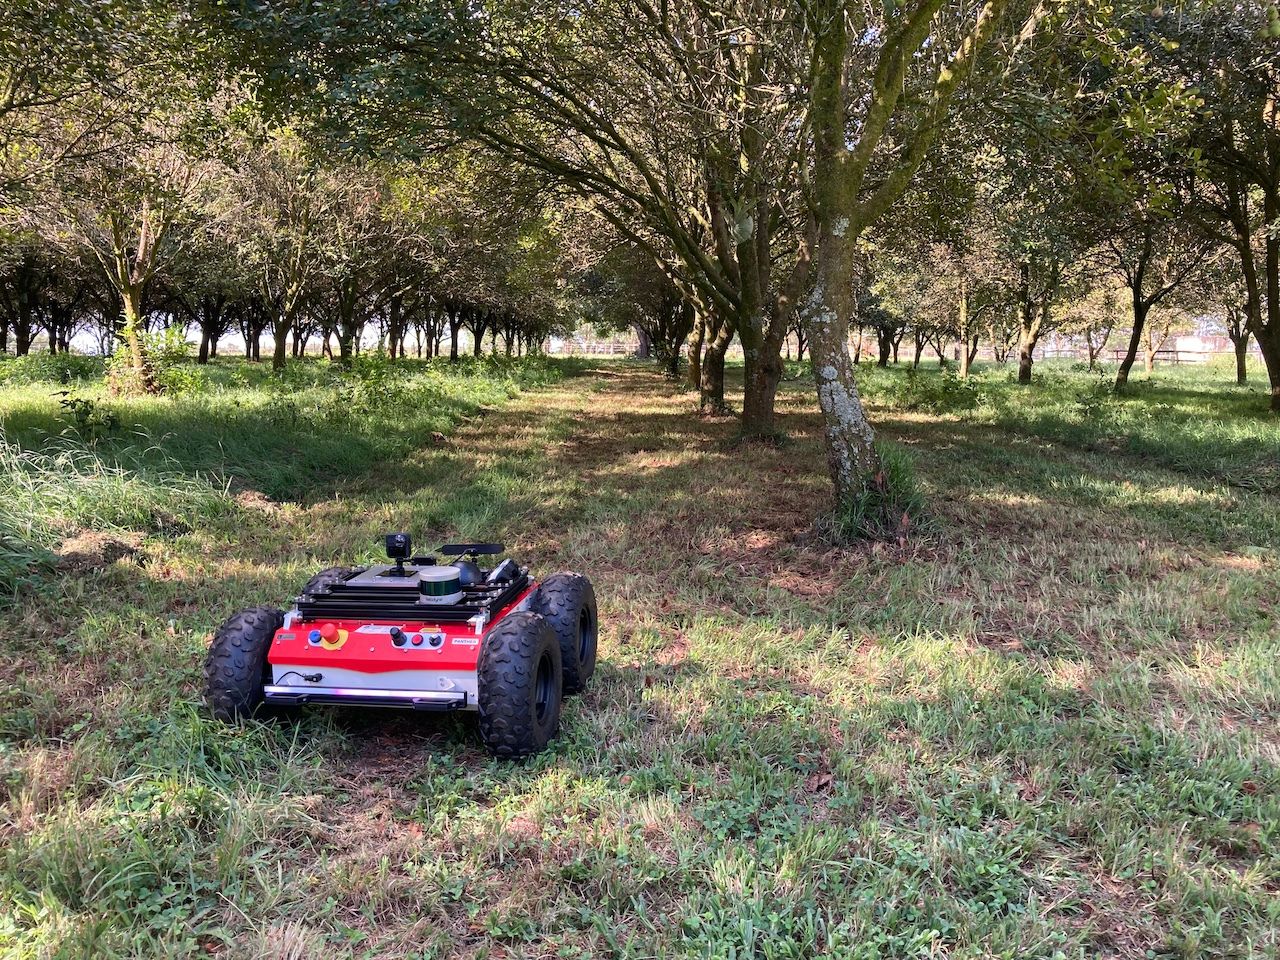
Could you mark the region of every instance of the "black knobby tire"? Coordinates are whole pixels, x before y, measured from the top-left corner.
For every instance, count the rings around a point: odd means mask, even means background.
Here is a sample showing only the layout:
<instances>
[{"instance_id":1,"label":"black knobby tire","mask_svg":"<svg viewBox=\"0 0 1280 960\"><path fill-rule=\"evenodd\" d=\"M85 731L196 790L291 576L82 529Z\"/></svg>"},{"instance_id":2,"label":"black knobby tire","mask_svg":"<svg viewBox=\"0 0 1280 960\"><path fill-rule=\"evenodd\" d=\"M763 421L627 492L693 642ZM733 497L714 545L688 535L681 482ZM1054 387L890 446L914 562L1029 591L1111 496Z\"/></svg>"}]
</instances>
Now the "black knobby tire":
<instances>
[{"instance_id":1,"label":"black knobby tire","mask_svg":"<svg viewBox=\"0 0 1280 960\"><path fill-rule=\"evenodd\" d=\"M592 585L586 577L576 573L563 572L552 575L541 582L532 608L544 616L556 634L561 646L565 694L572 694L584 691L594 671L597 658L598 632L598 608Z\"/></svg>"},{"instance_id":2,"label":"black knobby tire","mask_svg":"<svg viewBox=\"0 0 1280 960\"><path fill-rule=\"evenodd\" d=\"M206 700L214 716L219 720L230 722L254 716L263 704L263 685L270 678L267 653L275 633L283 624L283 613L278 609L263 606L248 609L233 615L218 628L208 652L205 669L206 685L205 692Z\"/></svg>"},{"instance_id":3,"label":"black knobby tire","mask_svg":"<svg viewBox=\"0 0 1280 960\"><path fill-rule=\"evenodd\" d=\"M479 731L485 745L496 757L507 758L523 757L543 750L558 730L562 697L562 669L559 643L551 627L541 615L528 611L511 614L492 628L484 638L477 663Z\"/></svg>"},{"instance_id":4,"label":"black knobby tire","mask_svg":"<svg viewBox=\"0 0 1280 960\"><path fill-rule=\"evenodd\" d=\"M355 568L339 566L323 569L310 578L302 590L302 594L313 594L343 580L349 575L355 572Z\"/></svg>"}]
</instances>

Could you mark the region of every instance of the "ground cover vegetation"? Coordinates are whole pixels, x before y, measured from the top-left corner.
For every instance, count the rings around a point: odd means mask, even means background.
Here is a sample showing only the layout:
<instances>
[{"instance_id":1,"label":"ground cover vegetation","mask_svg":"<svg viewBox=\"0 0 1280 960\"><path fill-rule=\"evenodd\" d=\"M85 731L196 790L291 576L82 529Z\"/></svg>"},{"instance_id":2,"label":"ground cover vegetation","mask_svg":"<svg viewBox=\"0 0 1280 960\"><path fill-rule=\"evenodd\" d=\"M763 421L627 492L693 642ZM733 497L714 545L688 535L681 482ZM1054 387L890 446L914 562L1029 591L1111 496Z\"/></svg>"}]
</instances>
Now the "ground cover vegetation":
<instances>
[{"instance_id":1,"label":"ground cover vegetation","mask_svg":"<svg viewBox=\"0 0 1280 960\"><path fill-rule=\"evenodd\" d=\"M678 2L65 2L0 2L0 601L7 624L0 664L0 952L24 956L170 956L1237 957L1277 955L1280 699L1274 602L1280 484L1279 10L1270 2ZM235 609L290 598L318 567L375 558L377 536L394 528L431 539L500 538L544 568L579 567L595 580L605 626L599 686L569 706L554 750L519 767L486 760L466 723L332 713L224 729L195 704L197 668L214 625ZM572 362L545 354L583 329L633 332L649 362ZM1231 348L1194 369L1169 362L1185 334L1222 335Z\"/></svg>"},{"instance_id":2,"label":"ground cover vegetation","mask_svg":"<svg viewBox=\"0 0 1280 960\"><path fill-rule=\"evenodd\" d=\"M692 396L644 364L614 363L586 370L551 365L455 373L445 360L414 372L433 393L434 420L404 425L397 405L300 424L266 440L227 430L220 467L174 423L279 403L272 376L240 359L210 365L222 387L174 398L108 396L95 376L77 387L119 420L123 433L85 438L47 380L0 393L22 513L49 559L7 602L1 737L4 774L0 947L11 956L539 956L1261 956L1275 951L1280 698L1271 578L1280 541L1274 506L1278 440L1258 402L1266 390L1179 372L1118 397L1090 373L1052 362L1034 406L1006 370L975 367L976 401L955 399L952 374L891 368L867 377L865 395L891 455L907 458L928 513L905 542L840 548L811 517L832 495L823 478L822 418L804 378L782 380L778 415L793 441L744 453L731 420L688 417ZM378 534L398 526L446 537L495 535L544 566L586 569L598 586L605 628L598 685L570 705L552 751L521 766L488 760L466 721L321 711L228 729L197 706L199 666L212 627L233 610L291 595L317 567L376 556ZM278 465L311 438L334 437L383 460L316 459L314 472ZM306 406L366 374L307 371ZM762 511L739 510L743 498L764 495Z\"/></svg>"}]
</instances>

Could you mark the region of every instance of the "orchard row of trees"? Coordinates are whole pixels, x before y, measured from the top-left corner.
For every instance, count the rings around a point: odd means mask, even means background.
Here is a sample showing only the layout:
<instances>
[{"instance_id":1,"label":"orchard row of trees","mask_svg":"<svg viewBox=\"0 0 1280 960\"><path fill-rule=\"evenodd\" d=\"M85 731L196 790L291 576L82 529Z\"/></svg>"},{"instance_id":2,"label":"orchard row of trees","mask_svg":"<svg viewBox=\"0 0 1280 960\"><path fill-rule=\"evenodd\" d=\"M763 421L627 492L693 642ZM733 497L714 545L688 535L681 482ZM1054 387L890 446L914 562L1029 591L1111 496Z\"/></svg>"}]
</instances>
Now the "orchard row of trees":
<instances>
[{"instance_id":1,"label":"orchard row of trees","mask_svg":"<svg viewBox=\"0 0 1280 960\"><path fill-rule=\"evenodd\" d=\"M155 390L147 343L165 330L198 336L201 363L216 353L221 338L239 332L247 358L259 359L266 334L276 369L314 343L339 360L349 359L371 327L390 354L457 355L462 330L478 354L486 337L507 354L528 351L585 317L604 325L647 323L645 308L662 309L670 284L541 179L491 154L465 145L408 159L352 148L288 116L267 116L226 32L175 4L72 3L54 12L36 3L15 5L0 27L0 109L4 123L0 156L0 351L26 354L40 335L51 352L66 351L76 334L91 334L105 353L119 347L114 373L118 389Z\"/></svg>"},{"instance_id":2,"label":"orchard row of trees","mask_svg":"<svg viewBox=\"0 0 1280 960\"><path fill-rule=\"evenodd\" d=\"M393 357L407 349L428 357L445 348L457 358L460 330L467 329L477 353L485 334L501 338L507 352L536 346L560 324L566 255L554 224L535 198L496 180L500 173L460 159L445 169L320 161L310 146L291 130L252 131L222 128L218 155L203 154L172 138L119 150L111 143L84 159L62 163L54 176L34 187L10 221L0 277L1 337L12 337L16 354L27 352L37 331L45 332L50 350L65 349L76 331L90 328L106 348L121 340L131 369L148 389L144 334L153 328L175 326L196 331L200 361L206 361L229 331L243 334L246 356L259 360L263 332L270 334L276 368L317 338L336 359L350 358L371 323Z\"/></svg>"},{"instance_id":3,"label":"orchard row of trees","mask_svg":"<svg viewBox=\"0 0 1280 960\"><path fill-rule=\"evenodd\" d=\"M65 3L55 15L27 0L5 22L3 187L13 206L10 249L32 252L30 275L56 277L40 307L46 327L78 277L93 277L88 314L108 319L146 387L145 329L150 316L183 316L208 331L251 315L275 334L276 354L318 332L348 353L362 325L377 321L395 352L408 330L500 329L524 345L580 320L635 327L673 373L683 352L706 411L725 409L724 354L736 339L745 355L742 432L771 437L784 342L797 334L810 355L837 500L860 504L880 473L873 432L858 397L850 329L875 329L884 356L910 331L917 349L960 341L962 368L984 339L998 356L1017 351L1020 381L1031 382L1038 343L1051 328L1075 329L1094 348L1113 325L1132 329L1119 383L1169 318L1217 304L1234 319L1237 342L1257 341L1280 409L1280 169L1276 45L1280 16L1269 0L1182 3L910 0L875 5L841 0L600 0L568 4L507 0L473 3L258 0L241 4Z\"/></svg>"}]
</instances>

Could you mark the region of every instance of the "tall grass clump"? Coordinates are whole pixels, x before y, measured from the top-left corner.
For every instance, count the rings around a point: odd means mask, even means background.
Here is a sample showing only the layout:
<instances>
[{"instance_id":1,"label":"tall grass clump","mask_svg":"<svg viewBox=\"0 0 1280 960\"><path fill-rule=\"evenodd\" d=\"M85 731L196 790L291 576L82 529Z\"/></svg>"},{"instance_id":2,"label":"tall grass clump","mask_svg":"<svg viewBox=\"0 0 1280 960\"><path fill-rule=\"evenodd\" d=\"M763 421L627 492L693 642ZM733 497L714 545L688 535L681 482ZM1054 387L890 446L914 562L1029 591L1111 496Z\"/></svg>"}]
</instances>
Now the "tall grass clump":
<instances>
[{"instance_id":1,"label":"tall grass clump","mask_svg":"<svg viewBox=\"0 0 1280 960\"><path fill-rule=\"evenodd\" d=\"M40 353L18 357L0 358L0 386L4 387L51 383L65 385L99 380L104 376L105 364L103 358L73 354L54 354Z\"/></svg>"},{"instance_id":2,"label":"tall grass clump","mask_svg":"<svg viewBox=\"0 0 1280 960\"><path fill-rule=\"evenodd\" d=\"M190 529L193 524L235 509L226 492L203 477L153 470L131 470L105 461L96 451L66 439L51 440L43 450L26 450L0 436L0 598L11 596L53 563L52 548L63 538L81 529L176 533Z\"/></svg>"},{"instance_id":3,"label":"tall grass clump","mask_svg":"<svg viewBox=\"0 0 1280 960\"><path fill-rule=\"evenodd\" d=\"M880 470L870 477L859 495L838 508L835 517L836 534L842 539L848 540L904 542L924 518L925 499L917 481L914 463L906 451L896 445L881 441L875 444L881 465Z\"/></svg>"},{"instance_id":4,"label":"tall grass clump","mask_svg":"<svg viewBox=\"0 0 1280 960\"><path fill-rule=\"evenodd\" d=\"M877 400L896 409L937 414L959 413L974 410L981 401L979 387L975 379L962 379L949 368L938 373L907 369L903 375L885 379L878 383Z\"/></svg>"}]
</instances>

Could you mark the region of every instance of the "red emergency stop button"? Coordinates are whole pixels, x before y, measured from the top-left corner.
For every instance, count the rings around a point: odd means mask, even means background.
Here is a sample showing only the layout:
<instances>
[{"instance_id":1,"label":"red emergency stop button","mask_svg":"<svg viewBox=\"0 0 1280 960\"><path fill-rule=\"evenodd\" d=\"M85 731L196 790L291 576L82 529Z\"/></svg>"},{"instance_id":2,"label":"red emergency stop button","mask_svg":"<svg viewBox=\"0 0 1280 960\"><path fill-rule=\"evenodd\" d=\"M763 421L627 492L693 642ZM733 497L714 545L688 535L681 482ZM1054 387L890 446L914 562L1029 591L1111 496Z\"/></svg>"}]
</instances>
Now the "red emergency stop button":
<instances>
[{"instance_id":1,"label":"red emergency stop button","mask_svg":"<svg viewBox=\"0 0 1280 960\"><path fill-rule=\"evenodd\" d=\"M324 623L319 629L322 640L331 641L337 636L338 632L336 625L332 623Z\"/></svg>"}]
</instances>

